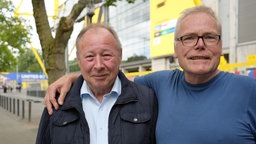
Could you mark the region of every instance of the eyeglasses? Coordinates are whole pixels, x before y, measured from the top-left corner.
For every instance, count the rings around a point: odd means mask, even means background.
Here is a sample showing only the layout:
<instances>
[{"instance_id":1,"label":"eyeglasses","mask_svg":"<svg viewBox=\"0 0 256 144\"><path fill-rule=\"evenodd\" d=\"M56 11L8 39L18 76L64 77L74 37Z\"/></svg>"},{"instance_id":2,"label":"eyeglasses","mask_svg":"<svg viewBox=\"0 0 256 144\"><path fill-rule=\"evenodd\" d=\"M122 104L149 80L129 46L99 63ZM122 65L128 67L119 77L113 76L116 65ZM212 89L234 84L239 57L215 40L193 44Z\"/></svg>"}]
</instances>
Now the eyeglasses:
<instances>
[{"instance_id":1,"label":"eyeglasses","mask_svg":"<svg viewBox=\"0 0 256 144\"><path fill-rule=\"evenodd\" d=\"M197 45L198 42L201 37L205 46L213 46L217 45L221 38L221 35L209 34L205 34L201 36L200 36L193 34L192 35L188 35L182 36L178 38L176 38L176 41L181 41L184 47L185 46L191 47Z\"/></svg>"}]
</instances>

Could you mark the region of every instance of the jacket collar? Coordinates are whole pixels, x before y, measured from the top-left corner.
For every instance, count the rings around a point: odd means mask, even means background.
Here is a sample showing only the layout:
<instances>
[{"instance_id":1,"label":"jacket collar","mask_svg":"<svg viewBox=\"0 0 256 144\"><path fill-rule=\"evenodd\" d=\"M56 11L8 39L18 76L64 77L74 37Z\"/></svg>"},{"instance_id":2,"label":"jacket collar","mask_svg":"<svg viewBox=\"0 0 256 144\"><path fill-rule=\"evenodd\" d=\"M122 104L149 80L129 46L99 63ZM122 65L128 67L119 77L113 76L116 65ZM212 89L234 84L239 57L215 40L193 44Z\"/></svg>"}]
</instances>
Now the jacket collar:
<instances>
[{"instance_id":1,"label":"jacket collar","mask_svg":"<svg viewBox=\"0 0 256 144\"><path fill-rule=\"evenodd\" d=\"M134 87L134 83L128 80L124 74L120 71L119 71L118 75L121 81L122 89L121 94L118 99L117 98L116 104L125 104L130 102L137 101L138 99L138 92L137 88Z\"/></svg>"},{"instance_id":2,"label":"jacket collar","mask_svg":"<svg viewBox=\"0 0 256 144\"><path fill-rule=\"evenodd\" d=\"M82 84L84 80L81 74L76 81L75 81L67 95L66 95L64 104L60 107L60 109L65 110L73 108L77 109L80 113L83 112L82 105L82 103L80 95L80 91ZM137 94L138 96L138 91L136 87L134 87L134 83L128 80L124 74L120 71L119 70L118 76L121 81L122 88L121 93L121 94L118 99L117 98L116 104L125 104L130 102L137 101L138 99Z\"/></svg>"}]
</instances>

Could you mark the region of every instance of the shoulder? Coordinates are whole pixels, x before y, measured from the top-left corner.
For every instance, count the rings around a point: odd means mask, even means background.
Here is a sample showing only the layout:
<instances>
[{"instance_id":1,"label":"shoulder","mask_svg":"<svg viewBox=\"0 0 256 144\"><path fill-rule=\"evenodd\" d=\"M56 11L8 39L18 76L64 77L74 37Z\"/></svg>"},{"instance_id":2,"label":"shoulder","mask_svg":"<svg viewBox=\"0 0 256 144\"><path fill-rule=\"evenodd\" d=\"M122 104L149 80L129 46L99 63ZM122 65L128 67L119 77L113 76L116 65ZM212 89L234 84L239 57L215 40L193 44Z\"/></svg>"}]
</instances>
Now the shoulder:
<instances>
[{"instance_id":1,"label":"shoulder","mask_svg":"<svg viewBox=\"0 0 256 144\"><path fill-rule=\"evenodd\" d=\"M172 77L177 77L175 76L182 75L183 73L183 72L177 69L175 70L163 70L150 73L149 74L137 77L135 77L135 81L146 80L155 80L164 79Z\"/></svg>"},{"instance_id":2,"label":"shoulder","mask_svg":"<svg viewBox=\"0 0 256 144\"><path fill-rule=\"evenodd\" d=\"M130 92L128 93L130 93L135 96L138 97L139 100L142 100L146 102L150 101L154 101L155 97L155 95L154 91L150 88L144 85L133 82L130 81L128 86L126 90Z\"/></svg>"},{"instance_id":3,"label":"shoulder","mask_svg":"<svg viewBox=\"0 0 256 144\"><path fill-rule=\"evenodd\" d=\"M139 93L143 93L149 91L149 92L153 90L152 89L144 85L138 83L132 82L130 80L130 89L131 87L134 91L135 89L138 90Z\"/></svg>"},{"instance_id":4,"label":"shoulder","mask_svg":"<svg viewBox=\"0 0 256 144\"><path fill-rule=\"evenodd\" d=\"M162 76L167 77L169 77L167 76L179 74L182 72L180 70L176 69L174 70L166 70L156 71L146 75L144 76L158 77L164 77Z\"/></svg>"},{"instance_id":5,"label":"shoulder","mask_svg":"<svg viewBox=\"0 0 256 144\"><path fill-rule=\"evenodd\" d=\"M144 107L146 109L151 110L149 109L153 110L151 109L157 109L158 101L157 103L157 98L154 91L150 88L146 86L132 82L131 82L133 84L131 84L132 89L130 89L134 92L132 94L135 96L137 100L137 105L138 103L139 107Z\"/></svg>"},{"instance_id":6,"label":"shoulder","mask_svg":"<svg viewBox=\"0 0 256 144\"><path fill-rule=\"evenodd\" d=\"M243 95L255 95L256 98L255 92L256 94L256 79L254 78L242 75L232 74L234 73L223 72L219 78L218 79L220 84L224 85L225 88L230 88L232 93L239 93L239 94L243 93Z\"/></svg>"},{"instance_id":7,"label":"shoulder","mask_svg":"<svg viewBox=\"0 0 256 144\"><path fill-rule=\"evenodd\" d=\"M242 75L232 74L234 73L223 72L223 75L227 77L227 79L236 83L240 85L256 85L256 79L254 78Z\"/></svg>"}]
</instances>

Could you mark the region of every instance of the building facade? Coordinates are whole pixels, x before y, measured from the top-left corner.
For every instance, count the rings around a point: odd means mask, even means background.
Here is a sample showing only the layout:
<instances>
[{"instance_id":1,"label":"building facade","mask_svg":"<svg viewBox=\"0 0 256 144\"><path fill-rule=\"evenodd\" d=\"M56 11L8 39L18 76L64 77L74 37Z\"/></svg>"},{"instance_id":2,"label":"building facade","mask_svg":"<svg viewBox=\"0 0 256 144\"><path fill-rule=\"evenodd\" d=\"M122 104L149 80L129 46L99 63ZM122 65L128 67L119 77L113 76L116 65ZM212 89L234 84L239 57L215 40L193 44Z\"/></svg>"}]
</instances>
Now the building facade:
<instances>
[{"instance_id":1,"label":"building facade","mask_svg":"<svg viewBox=\"0 0 256 144\"><path fill-rule=\"evenodd\" d=\"M127 60L127 58L136 55L143 55L147 57L148 59L150 56L150 15L149 0L136 0L134 4L129 4L125 1L117 1L117 6L111 6L109 9L109 22L114 28L117 32L122 44L123 48L123 60Z\"/></svg>"},{"instance_id":2,"label":"building facade","mask_svg":"<svg viewBox=\"0 0 256 144\"><path fill-rule=\"evenodd\" d=\"M222 26L223 56L221 60L221 69L226 71L246 73L247 70L255 69L256 65L256 29L253 28L256 24L256 21L254 17L256 1L254 0L173 0L136 0L134 4L128 4L126 0L121 1L117 1L116 6L111 6L103 11L106 20L112 25L117 32L122 43L123 53L123 60L127 60L127 58L137 55L138 56L142 55L150 59L142 62L124 63L120 66L125 73L133 72L150 71L155 71L167 69L179 68L177 60L173 58L174 49L173 44L174 35L173 32L175 28L174 22L180 12L187 7L198 5L198 3L212 7L219 17L221 21ZM158 30L164 27L168 27L169 29L162 30L159 37L159 33ZM97 19L96 14L93 18Z\"/></svg>"},{"instance_id":3,"label":"building facade","mask_svg":"<svg viewBox=\"0 0 256 144\"><path fill-rule=\"evenodd\" d=\"M245 74L247 70L254 69L256 68L256 29L253 28L256 24L256 20L254 17L256 1L254 0L249 0L245 1L241 0L201 0L202 4L212 7L215 10L221 21L222 27L222 35L223 47L224 59L229 65L225 66L228 67L233 66L226 71L234 72L238 71ZM110 22L118 32L123 44L123 51L126 58L133 55L134 53L138 55L145 55L151 59L151 70L153 71L176 68L178 67L177 60L173 59L172 54L162 55L151 57L148 52L151 50L152 44L150 45L150 23L150 9L150 1L136 0L138 1L134 4L126 5L128 4L124 2L119 2L116 7L110 9ZM126 66L125 63L122 67L123 71L128 72L132 65ZM138 70L142 70L141 65L137 65ZM171 48L172 43L170 43L170 50Z\"/></svg>"}]
</instances>

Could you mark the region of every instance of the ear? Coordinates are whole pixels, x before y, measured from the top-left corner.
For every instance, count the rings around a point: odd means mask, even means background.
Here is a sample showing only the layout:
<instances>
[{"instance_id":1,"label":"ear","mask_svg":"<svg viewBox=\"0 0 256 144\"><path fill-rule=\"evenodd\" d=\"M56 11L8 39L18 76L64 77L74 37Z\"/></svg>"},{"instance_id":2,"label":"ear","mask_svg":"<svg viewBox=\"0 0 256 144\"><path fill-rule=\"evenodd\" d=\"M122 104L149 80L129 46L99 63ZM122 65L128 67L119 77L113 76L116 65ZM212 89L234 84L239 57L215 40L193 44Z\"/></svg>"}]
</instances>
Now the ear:
<instances>
[{"instance_id":1,"label":"ear","mask_svg":"<svg viewBox=\"0 0 256 144\"><path fill-rule=\"evenodd\" d=\"M173 55L173 58L178 58L177 54L175 52Z\"/></svg>"},{"instance_id":2,"label":"ear","mask_svg":"<svg viewBox=\"0 0 256 144\"><path fill-rule=\"evenodd\" d=\"M221 52L221 56L224 56L224 54L222 50Z\"/></svg>"},{"instance_id":3,"label":"ear","mask_svg":"<svg viewBox=\"0 0 256 144\"><path fill-rule=\"evenodd\" d=\"M119 52L119 56L121 63L122 61L122 48L120 48Z\"/></svg>"},{"instance_id":4,"label":"ear","mask_svg":"<svg viewBox=\"0 0 256 144\"><path fill-rule=\"evenodd\" d=\"M174 43L174 52L173 56L174 58L178 58L177 54L176 53L176 43Z\"/></svg>"},{"instance_id":5,"label":"ear","mask_svg":"<svg viewBox=\"0 0 256 144\"><path fill-rule=\"evenodd\" d=\"M76 55L76 60L78 64L78 66L81 70L80 64L81 62L80 61L79 52L77 50Z\"/></svg>"},{"instance_id":6,"label":"ear","mask_svg":"<svg viewBox=\"0 0 256 144\"><path fill-rule=\"evenodd\" d=\"M76 58L78 62L79 60L79 54L77 50L76 54Z\"/></svg>"}]
</instances>

